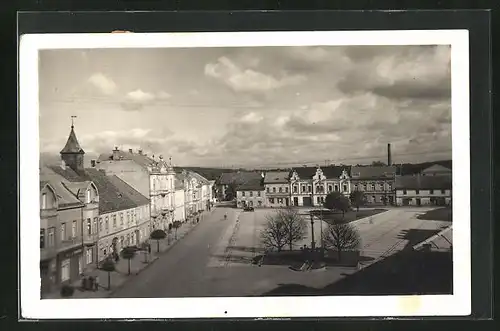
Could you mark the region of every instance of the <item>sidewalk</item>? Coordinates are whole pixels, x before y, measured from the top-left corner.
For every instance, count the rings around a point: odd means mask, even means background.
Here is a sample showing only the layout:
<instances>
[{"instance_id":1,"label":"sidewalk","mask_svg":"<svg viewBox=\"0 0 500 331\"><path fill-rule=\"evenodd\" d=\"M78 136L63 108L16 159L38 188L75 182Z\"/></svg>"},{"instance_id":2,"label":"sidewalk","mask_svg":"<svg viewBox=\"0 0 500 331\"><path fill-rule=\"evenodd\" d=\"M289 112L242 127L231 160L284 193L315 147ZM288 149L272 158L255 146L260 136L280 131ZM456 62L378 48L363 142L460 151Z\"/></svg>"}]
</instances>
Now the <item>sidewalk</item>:
<instances>
[{"instance_id":1,"label":"sidewalk","mask_svg":"<svg viewBox=\"0 0 500 331\"><path fill-rule=\"evenodd\" d=\"M177 240L175 237L175 229L170 233L167 238L159 241L159 252L157 252L158 245L156 240L149 240L151 247L151 254L141 251L137 252L135 257L130 260L130 275L128 275L128 268L129 260L121 258L115 265L115 271L110 273L111 287L108 292L108 272L95 268L84 271L85 276L98 276L99 282L99 289L96 291L83 291L79 289L81 285L81 280L76 281L75 283L71 284L75 289L73 296L68 298L104 298L109 296L115 291L122 287L127 282L132 280L141 272L147 268L183 238L193 229L199 224L189 220L183 224L177 231ZM60 296L59 288L58 290L44 295L43 299L67 299ZM206 211L200 215L200 223L213 212L215 208L210 211Z\"/></svg>"}]
</instances>

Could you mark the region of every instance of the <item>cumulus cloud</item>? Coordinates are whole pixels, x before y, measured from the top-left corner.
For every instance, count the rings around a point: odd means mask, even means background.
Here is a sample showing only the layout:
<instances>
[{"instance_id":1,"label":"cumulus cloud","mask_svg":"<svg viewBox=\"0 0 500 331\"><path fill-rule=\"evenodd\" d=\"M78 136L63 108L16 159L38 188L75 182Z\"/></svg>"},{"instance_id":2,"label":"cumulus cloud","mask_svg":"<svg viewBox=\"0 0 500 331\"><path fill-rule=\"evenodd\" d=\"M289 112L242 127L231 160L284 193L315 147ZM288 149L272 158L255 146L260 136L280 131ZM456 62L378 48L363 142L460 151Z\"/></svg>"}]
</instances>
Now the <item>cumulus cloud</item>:
<instances>
[{"instance_id":1,"label":"cumulus cloud","mask_svg":"<svg viewBox=\"0 0 500 331\"><path fill-rule=\"evenodd\" d=\"M88 82L102 93L105 95L111 95L117 90L117 86L114 81L102 73L95 73L89 77Z\"/></svg>"},{"instance_id":2,"label":"cumulus cloud","mask_svg":"<svg viewBox=\"0 0 500 331\"><path fill-rule=\"evenodd\" d=\"M251 69L246 69L239 66L227 57L220 57L216 63L208 63L205 67L204 71L205 75L219 80L237 92L266 92L272 90L278 89L285 86L294 85L298 85L306 81L306 77L301 75L289 75L286 73L282 73L281 77L276 77Z\"/></svg>"},{"instance_id":3,"label":"cumulus cloud","mask_svg":"<svg viewBox=\"0 0 500 331\"><path fill-rule=\"evenodd\" d=\"M138 90L131 91L127 93L124 99L121 103L122 109L130 111L137 111L142 109L146 106L153 104L158 101L167 100L171 98L171 95L164 91L161 91L155 94L151 92L146 92L140 89L136 89Z\"/></svg>"}]
</instances>

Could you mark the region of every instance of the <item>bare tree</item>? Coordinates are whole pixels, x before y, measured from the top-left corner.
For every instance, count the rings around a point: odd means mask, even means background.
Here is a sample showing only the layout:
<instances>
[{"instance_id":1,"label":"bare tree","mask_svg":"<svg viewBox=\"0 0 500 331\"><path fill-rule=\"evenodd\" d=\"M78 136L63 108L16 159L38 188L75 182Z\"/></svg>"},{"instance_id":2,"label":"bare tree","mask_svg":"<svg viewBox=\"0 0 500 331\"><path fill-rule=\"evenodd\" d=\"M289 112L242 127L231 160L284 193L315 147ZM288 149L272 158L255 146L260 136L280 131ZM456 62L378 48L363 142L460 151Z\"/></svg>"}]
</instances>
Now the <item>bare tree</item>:
<instances>
[{"instance_id":1,"label":"bare tree","mask_svg":"<svg viewBox=\"0 0 500 331\"><path fill-rule=\"evenodd\" d=\"M276 248L279 253L286 244L287 240L287 231L284 222L275 215L267 215L267 223L265 228L261 231L260 236L261 242L264 247L269 248Z\"/></svg>"},{"instance_id":2,"label":"bare tree","mask_svg":"<svg viewBox=\"0 0 500 331\"><path fill-rule=\"evenodd\" d=\"M355 227L348 223L335 223L333 224L329 224L327 228L324 230L323 237L325 247L328 248L337 250L338 255L338 259L341 260L341 253L346 250L358 249L361 244L361 239L358 231Z\"/></svg>"},{"instance_id":3,"label":"bare tree","mask_svg":"<svg viewBox=\"0 0 500 331\"><path fill-rule=\"evenodd\" d=\"M286 230L287 235L286 239L286 243L289 247L290 252L293 248L293 244L304 239L306 237L307 229L307 223L297 210L291 207L287 207L278 210L275 216L283 222Z\"/></svg>"}]
</instances>

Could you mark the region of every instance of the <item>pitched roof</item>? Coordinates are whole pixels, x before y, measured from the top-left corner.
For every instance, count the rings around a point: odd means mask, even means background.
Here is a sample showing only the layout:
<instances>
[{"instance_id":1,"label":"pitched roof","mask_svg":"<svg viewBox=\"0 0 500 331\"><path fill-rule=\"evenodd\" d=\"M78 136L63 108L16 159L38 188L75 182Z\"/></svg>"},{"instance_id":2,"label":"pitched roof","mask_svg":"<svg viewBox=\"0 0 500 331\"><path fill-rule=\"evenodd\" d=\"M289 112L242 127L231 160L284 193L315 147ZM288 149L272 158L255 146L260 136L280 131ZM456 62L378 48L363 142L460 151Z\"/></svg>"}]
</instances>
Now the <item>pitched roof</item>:
<instances>
[{"instance_id":1,"label":"pitched roof","mask_svg":"<svg viewBox=\"0 0 500 331\"><path fill-rule=\"evenodd\" d=\"M252 179L248 181L237 186L236 191L263 191L264 189L263 180L261 179Z\"/></svg>"},{"instance_id":2,"label":"pitched roof","mask_svg":"<svg viewBox=\"0 0 500 331\"><path fill-rule=\"evenodd\" d=\"M396 173L396 166L353 166L351 169L351 177L357 179L367 179L388 178L393 178ZM359 176L356 175L359 174Z\"/></svg>"},{"instance_id":3,"label":"pitched roof","mask_svg":"<svg viewBox=\"0 0 500 331\"><path fill-rule=\"evenodd\" d=\"M123 192L117 187L113 183L108 176L106 176L104 172L96 169L88 169L87 174L91 177L99 192L99 213L101 214L134 208L138 206L132 199L130 199L127 193Z\"/></svg>"},{"instance_id":4,"label":"pitched roof","mask_svg":"<svg viewBox=\"0 0 500 331\"><path fill-rule=\"evenodd\" d=\"M273 171L265 173L264 181L265 185L267 183L287 183L290 175L290 172L286 171Z\"/></svg>"},{"instance_id":5,"label":"pitched roof","mask_svg":"<svg viewBox=\"0 0 500 331\"><path fill-rule=\"evenodd\" d=\"M108 176L109 181L123 194L125 195L137 205L135 206L140 206L149 204L150 200L124 181L115 175L111 176Z\"/></svg>"},{"instance_id":6,"label":"pitched roof","mask_svg":"<svg viewBox=\"0 0 500 331\"><path fill-rule=\"evenodd\" d=\"M255 179L259 179L259 181L262 177L261 174L257 172L243 171L239 171L237 172L229 172L221 174L219 178L218 183L221 185L227 185L232 184L241 185L249 181Z\"/></svg>"},{"instance_id":7,"label":"pitched roof","mask_svg":"<svg viewBox=\"0 0 500 331\"><path fill-rule=\"evenodd\" d=\"M85 153L81 147L77 139L75 134L73 125L72 124L70 133L67 141L65 146L61 151L60 153L79 153L83 154Z\"/></svg>"},{"instance_id":8,"label":"pitched roof","mask_svg":"<svg viewBox=\"0 0 500 331\"><path fill-rule=\"evenodd\" d=\"M418 175L416 176L400 176L396 177L395 186L396 189L452 189L452 178L448 176L422 176Z\"/></svg>"},{"instance_id":9,"label":"pitched roof","mask_svg":"<svg viewBox=\"0 0 500 331\"><path fill-rule=\"evenodd\" d=\"M63 184L68 182L62 177L45 166L40 169L40 191L48 183L54 190L58 200L58 204L59 208L70 207L83 207L84 205L70 189Z\"/></svg>"},{"instance_id":10,"label":"pitched roof","mask_svg":"<svg viewBox=\"0 0 500 331\"><path fill-rule=\"evenodd\" d=\"M435 164L422 170L422 174L431 173L451 173L452 171L452 170L443 166L438 164Z\"/></svg>"},{"instance_id":11,"label":"pitched roof","mask_svg":"<svg viewBox=\"0 0 500 331\"><path fill-rule=\"evenodd\" d=\"M206 185L208 185L209 182L208 181L206 178L196 172L192 171L187 171L187 174L193 177L198 180L201 184Z\"/></svg>"},{"instance_id":12,"label":"pitched roof","mask_svg":"<svg viewBox=\"0 0 500 331\"><path fill-rule=\"evenodd\" d=\"M70 182L82 182L89 181L90 179L86 173L87 172L76 172L68 166L67 165L64 169L60 166L56 166L50 165L52 166L47 166L51 171L57 174L65 179Z\"/></svg>"},{"instance_id":13,"label":"pitched roof","mask_svg":"<svg viewBox=\"0 0 500 331\"><path fill-rule=\"evenodd\" d=\"M155 164L157 162L153 158L146 155L137 153L132 153L127 151L117 150L119 151L114 151L119 158L121 157L121 160L131 160L140 165L144 167ZM99 162L108 161L112 161L113 159L113 153L102 153L104 154L100 154L97 160Z\"/></svg>"}]
</instances>

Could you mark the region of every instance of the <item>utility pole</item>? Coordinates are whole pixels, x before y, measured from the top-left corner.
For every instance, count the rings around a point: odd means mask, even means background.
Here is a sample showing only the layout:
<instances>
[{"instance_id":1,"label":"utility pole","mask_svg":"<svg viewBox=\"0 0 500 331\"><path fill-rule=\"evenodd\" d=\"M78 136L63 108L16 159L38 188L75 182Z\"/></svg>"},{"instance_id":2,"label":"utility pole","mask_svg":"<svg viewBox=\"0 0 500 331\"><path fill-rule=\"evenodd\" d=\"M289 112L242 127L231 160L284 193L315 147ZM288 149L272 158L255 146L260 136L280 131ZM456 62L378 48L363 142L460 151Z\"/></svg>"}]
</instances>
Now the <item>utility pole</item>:
<instances>
[{"instance_id":1,"label":"utility pole","mask_svg":"<svg viewBox=\"0 0 500 331\"><path fill-rule=\"evenodd\" d=\"M311 211L310 215L311 225L311 250L314 251L315 249L314 231L314 223L313 214Z\"/></svg>"}]
</instances>

